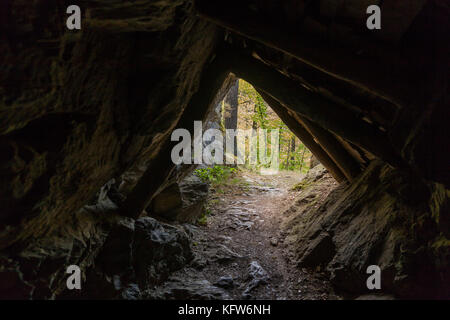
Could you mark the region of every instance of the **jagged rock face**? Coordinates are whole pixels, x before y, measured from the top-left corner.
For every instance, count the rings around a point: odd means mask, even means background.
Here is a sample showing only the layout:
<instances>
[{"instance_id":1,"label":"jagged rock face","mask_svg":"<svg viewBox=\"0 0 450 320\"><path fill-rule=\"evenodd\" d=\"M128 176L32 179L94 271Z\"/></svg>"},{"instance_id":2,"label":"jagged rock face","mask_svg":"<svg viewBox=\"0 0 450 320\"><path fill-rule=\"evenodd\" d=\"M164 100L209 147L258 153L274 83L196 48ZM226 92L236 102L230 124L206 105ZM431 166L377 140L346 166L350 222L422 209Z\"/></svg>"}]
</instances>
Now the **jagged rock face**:
<instances>
[{"instance_id":1,"label":"jagged rock face","mask_svg":"<svg viewBox=\"0 0 450 320\"><path fill-rule=\"evenodd\" d=\"M2 167L0 192L2 247L8 246L15 240L42 235L62 225L64 219L69 219L111 178L118 177L128 168L141 162L150 161L168 135L198 87L202 70L210 59L218 39L217 29L195 16L190 1L147 1L138 6L130 6L129 3L101 1L94 7L87 4L83 9L82 31L68 31L61 22L66 20L65 6L49 6L47 1L37 1L31 4L20 1L9 1L1 6L7 20L2 20L2 29L7 28L6 39L0 43L1 59L4 63L0 78L0 93L2 97L0 105L0 150ZM25 224L21 229L13 229L20 222Z\"/></svg>"},{"instance_id":2,"label":"jagged rock face","mask_svg":"<svg viewBox=\"0 0 450 320\"><path fill-rule=\"evenodd\" d=\"M1 4L0 28L3 32L0 47L2 66L0 74L0 180L0 248L9 250L2 252L0 272L1 284L2 297L49 298L57 296L64 287L65 267L75 263L85 270L91 266L106 240L122 235L127 229L119 231L112 227L124 219L114 212L120 203L116 200L108 203L93 201L97 192L113 177L119 184L124 181L119 177L129 168L144 165L153 159L163 141L167 139L189 101L198 88L202 72L211 59L221 33L212 25L197 18L190 1L145 1L138 6L132 6L127 2L99 1L82 5L82 31L70 31L65 28L66 4L50 5L49 1L8 1ZM125 263L130 254L126 242L121 242L117 259ZM95 203L90 207L78 210L88 203Z\"/></svg>"},{"instance_id":3,"label":"jagged rock face","mask_svg":"<svg viewBox=\"0 0 450 320\"><path fill-rule=\"evenodd\" d=\"M146 217L135 220L114 215L110 216L103 215L95 226L95 232L90 235L88 244L75 239L53 239L31 244L13 259L1 258L0 276L1 281L0 294L1 299L109 299L137 299L141 297L141 292L167 279L171 272L181 268L191 261L193 257L188 236L183 228L160 223L152 218ZM74 264L82 268L82 290L67 291L65 267Z\"/></svg>"},{"instance_id":4,"label":"jagged rock face","mask_svg":"<svg viewBox=\"0 0 450 320\"><path fill-rule=\"evenodd\" d=\"M56 298L61 299L87 298L92 299L140 299L143 291L148 290L167 279L172 272L183 267L193 259L188 236L182 228L160 223L155 219L147 217L136 220L131 220L122 221L112 226L109 233L97 255L95 265L89 268L86 272L82 290L73 292L64 289Z\"/></svg>"},{"instance_id":5,"label":"jagged rock face","mask_svg":"<svg viewBox=\"0 0 450 320\"><path fill-rule=\"evenodd\" d=\"M449 180L447 144L448 94L448 43L444 41L449 7L441 1L419 1L398 18L392 2L383 2L383 11L389 19L382 31L366 40L361 37L360 23L365 15L361 1L347 1L342 6L336 1L223 1L216 7L209 1L198 1L195 9L191 0L130 2L100 0L83 2L82 31L68 31L64 25L68 2L8 0L0 3L0 97L0 293L1 297L38 298L65 297L65 268L72 263L82 267L99 291L91 296L136 298L146 282L159 282L165 268L172 270L188 259L186 239L172 229L167 236L152 238L152 232L163 233L155 222L125 218L116 211L146 171L147 180L171 165L158 158L172 131L186 114L201 118L212 108L199 102L212 101L200 88L215 89L214 74L232 71L254 80L265 92L285 103L278 110L294 127L311 120L316 137L303 128L303 133L322 157L331 163L342 180L355 180L348 186L344 183L314 215L307 214L291 236L303 240L298 250L299 264L307 266L327 264L336 284L351 292L360 290L360 284L345 278L360 279L367 263L378 263L390 270L385 281L389 290L405 296L418 294L420 288L442 287L438 282L448 283L449 211ZM145 261L136 262L134 241L139 238L145 247L157 248L140 254ZM179 260L150 269L141 266L156 265L174 251ZM155 195L172 183L156 179ZM374 158L384 159L399 170L374 162L366 169ZM182 216L194 218L199 207L190 207ZM295 108L310 97L314 108ZM227 17L233 10L239 12L238 19ZM229 87L232 77L227 76L223 88ZM309 193L302 203L312 202ZM156 163L157 172L147 172ZM365 129L361 135L355 128ZM348 158L353 165L346 168Z\"/></svg>"},{"instance_id":6,"label":"jagged rock face","mask_svg":"<svg viewBox=\"0 0 450 320\"><path fill-rule=\"evenodd\" d=\"M367 267L371 265L381 266L382 291L393 293L400 297L413 297L442 298L450 296L448 263L450 258L447 242L443 241L448 235L448 218L445 217L448 206L448 195L442 186L435 184L424 184L417 181L411 181L412 177L378 162L373 162L360 178L350 185L342 185L331 193L320 207L315 204L320 192L313 184L306 185L296 205L286 213L289 218L284 227L291 234L287 238L294 248L299 267L310 267L326 266L331 275L331 279L336 286L345 292L354 294L366 291Z\"/></svg>"},{"instance_id":7,"label":"jagged rock face","mask_svg":"<svg viewBox=\"0 0 450 320\"><path fill-rule=\"evenodd\" d=\"M136 229L135 249L133 253L135 269L139 284L145 288L153 284L158 283L167 278L170 273L180 268L192 259L189 240L185 232L169 225L162 226L154 219L147 217L136 220Z\"/></svg>"}]
</instances>

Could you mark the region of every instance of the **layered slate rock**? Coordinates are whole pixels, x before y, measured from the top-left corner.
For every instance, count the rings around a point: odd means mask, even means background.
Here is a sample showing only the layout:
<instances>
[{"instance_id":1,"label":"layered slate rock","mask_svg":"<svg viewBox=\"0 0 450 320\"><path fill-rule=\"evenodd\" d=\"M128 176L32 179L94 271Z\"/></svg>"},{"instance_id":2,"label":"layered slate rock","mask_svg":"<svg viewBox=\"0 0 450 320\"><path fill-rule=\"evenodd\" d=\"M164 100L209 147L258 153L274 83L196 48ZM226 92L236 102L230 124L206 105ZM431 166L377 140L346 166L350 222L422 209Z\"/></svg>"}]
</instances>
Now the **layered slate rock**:
<instances>
[{"instance_id":1,"label":"layered slate rock","mask_svg":"<svg viewBox=\"0 0 450 320\"><path fill-rule=\"evenodd\" d=\"M2 69L0 80L0 119L1 180L9 183L0 185L1 227L0 249L31 237L41 237L63 225L65 220L70 220L82 206L88 203L99 189L112 178L117 178L127 170L138 165L150 163L170 134L192 97L198 90L203 70L211 61L220 33L215 26L197 18L190 1L145 1L140 5L134 6L128 2L99 1L94 7L89 2L82 6L83 22L81 31L67 31L63 22L67 15L63 6L48 6L46 1L39 1L27 6L19 1L10 1L0 10L9 18L0 22L5 39L0 42ZM24 227L14 228L20 223L24 223Z\"/></svg>"},{"instance_id":2,"label":"layered slate rock","mask_svg":"<svg viewBox=\"0 0 450 320\"><path fill-rule=\"evenodd\" d=\"M407 173L393 169L381 162L374 161L362 176L348 186L343 185L332 191L322 205L315 205L314 184L308 186L302 193L295 207L290 209L285 227L290 233L288 240L294 248L299 267L315 268L321 265L327 269L335 286L345 292L355 294L367 291L366 282L368 275L365 271L369 265L379 265L382 271L382 292L393 293L400 297L449 297L449 271L447 266L450 258L443 236L447 231L445 218L448 199L445 195L445 190L441 185L427 183L423 181L411 181L414 177Z\"/></svg>"},{"instance_id":3,"label":"layered slate rock","mask_svg":"<svg viewBox=\"0 0 450 320\"><path fill-rule=\"evenodd\" d=\"M144 217L135 221L131 219L121 221L112 227L96 258L95 264L88 268L82 286L83 290L76 292L65 290L55 298L62 299L72 299L76 298L89 299L141 299L143 291L148 290L165 281L171 273L183 267L192 260L192 253L188 236L183 229L161 223L151 217Z\"/></svg>"},{"instance_id":4,"label":"layered slate rock","mask_svg":"<svg viewBox=\"0 0 450 320\"><path fill-rule=\"evenodd\" d=\"M33 241L22 247L19 254L15 254L10 257L0 256L1 261L0 276L0 298L7 299L141 299L143 291L167 279L172 272L183 267L193 259L188 236L183 228L161 223L151 217L144 217L136 220L118 215L115 211L123 196L116 190L114 181L110 181L100 189L97 200L79 210L72 221L69 230L77 234L76 238L71 237L67 230L52 233L49 237ZM67 290L66 281L67 277L66 268L70 265L80 266L82 290Z\"/></svg>"},{"instance_id":5,"label":"layered slate rock","mask_svg":"<svg viewBox=\"0 0 450 320\"><path fill-rule=\"evenodd\" d=\"M99 282L103 282L105 273L115 275L130 261L129 238L135 233L126 226L134 224L117 213L121 203L148 166L155 158L199 88L204 69L210 64L222 32L209 23L198 18L190 1L145 1L136 6L129 2L104 1L82 3L82 28L79 32L65 29L66 6L49 6L48 1L36 1L31 4L13 0L1 5L0 34L0 59L2 63L0 79L0 235L1 262L0 273L9 280L0 282L1 297L50 298L60 295L65 288L66 268L71 264L79 265L86 277L100 252L98 264L102 268ZM114 285L105 285L104 298L115 294ZM122 199L114 198L113 192ZM97 201L100 195L104 201Z\"/></svg>"},{"instance_id":6,"label":"layered slate rock","mask_svg":"<svg viewBox=\"0 0 450 320\"><path fill-rule=\"evenodd\" d=\"M133 262L136 275L140 285L146 287L152 284L159 283L168 277L170 273L182 267L192 259L192 251L191 253L189 238L183 230L173 226L165 224L163 225L153 218L145 217L137 220L135 224L136 230L136 235L134 239Z\"/></svg>"}]
</instances>

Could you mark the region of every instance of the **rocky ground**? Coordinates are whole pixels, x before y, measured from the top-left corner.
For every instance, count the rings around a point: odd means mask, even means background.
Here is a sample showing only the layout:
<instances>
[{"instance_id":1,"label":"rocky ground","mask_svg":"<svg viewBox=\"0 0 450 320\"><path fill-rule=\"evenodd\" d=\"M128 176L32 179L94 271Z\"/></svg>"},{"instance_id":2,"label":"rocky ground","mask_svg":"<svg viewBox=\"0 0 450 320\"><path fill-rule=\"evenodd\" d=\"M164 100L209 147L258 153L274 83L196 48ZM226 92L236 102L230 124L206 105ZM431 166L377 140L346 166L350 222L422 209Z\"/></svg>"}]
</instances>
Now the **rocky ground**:
<instances>
[{"instance_id":1,"label":"rocky ground","mask_svg":"<svg viewBox=\"0 0 450 320\"><path fill-rule=\"evenodd\" d=\"M335 295L326 275L318 269L312 270L297 268L293 254L284 240L286 235L282 231L281 226L284 220L284 212L293 205L301 192L290 189L303 178L299 173L284 172L271 176L265 176L245 171L239 174L239 178L234 179L227 184L216 186L209 199L209 214L203 226L185 224L184 228L191 239L194 258L191 263L184 268L172 274L167 281L146 293L147 298L166 299L316 299L338 299L339 297ZM318 191L324 198L335 185L330 178Z\"/></svg>"},{"instance_id":2,"label":"rocky ground","mask_svg":"<svg viewBox=\"0 0 450 320\"><path fill-rule=\"evenodd\" d=\"M314 167L305 177L283 172L275 176L263 176L241 170L219 183L214 182L204 198L204 182L192 179L177 192L165 194L166 200L181 195L183 200L174 212L183 214L185 210L201 208L195 222L176 222L151 214L137 219L127 218L113 213L120 198L113 184L104 185L96 203L85 207L78 214L79 223L86 221L85 217L107 218L108 223L99 223L86 230L98 236L86 245L81 242L35 241L13 260L0 256L0 263L4 266L0 271L0 298L37 299L373 299L448 297L446 276L422 272L435 261L424 255L408 256L402 248L414 244L414 234L401 223L412 211L416 217L422 212L412 201L421 194L402 193L409 196L401 203L392 192L401 192L407 178L379 162L374 162L363 175L351 184L337 184L321 165ZM67 290L65 273L60 272L60 265L78 265L83 271L82 290ZM369 291L366 285L367 266L380 265L382 291ZM196 199L193 194L198 195L205 207L184 201ZM378 189L368 188L374 179L380 179ZM441 249L445 259L444 245L440 248L438 243L433 245L438 255ZM402 276L413 267L418 270L410 277ZM167 203L162 197L155 208ZM432 196L439 197L442 190L437 189ZM339 295L335 294L333 288L339 288Z\"/></svg>"}]
</instances>

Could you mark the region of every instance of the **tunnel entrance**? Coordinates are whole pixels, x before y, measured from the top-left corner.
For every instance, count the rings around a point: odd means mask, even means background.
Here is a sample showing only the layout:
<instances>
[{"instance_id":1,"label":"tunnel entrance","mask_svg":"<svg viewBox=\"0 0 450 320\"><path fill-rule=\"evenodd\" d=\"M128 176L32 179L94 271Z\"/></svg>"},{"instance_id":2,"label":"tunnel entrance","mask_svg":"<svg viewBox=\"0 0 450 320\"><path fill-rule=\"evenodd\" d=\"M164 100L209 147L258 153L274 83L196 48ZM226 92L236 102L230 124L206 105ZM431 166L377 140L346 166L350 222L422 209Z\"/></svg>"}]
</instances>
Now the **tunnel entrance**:
<instances>
[{"instance_id":1,"label":"tunnel entrance","mask_svg":"<svg viewBox=\"0 0 450 320\"><path fill-rule=\"evenodd\" d=\"M180 298L191 298L191 293L202 298L210 296L215 298L293 300L302 299L338 299L325 272L319 268L311 269L300 269L296 264L295 239L289 239L290 230L296 225L289 212L305 209L305 204L314 199L317 205L324 201L327 195L339 185L336 181L298 138L278 116L253 86L241 79L235 79L230 90L209 115L206 128L218 128L222 131L230 130L257 131L261 129L277 131L276 151L278 168L261 160L260 149L261 140L257 140L257 153L252 163L252 136L245 136L245 148L236 152L243 152L244 163L231 165L223 164L199 165L192 174L210 187L198 218L191 224L185 225L192 237L194 259L192 264L178 271L161 287L155 288L155 292L173 291L173 287L185 294ZM272 136L265 136L269 153L274 153ZM177 203L169 195L171 190L165 196L166 202ZM150 211L164 202L160 196ZM190 188L189 192L200 193L199 188ZM181 186L182 197L189 193Z\"/></svg>"},{"instance_id":2,"label":"tunnel entrance","mask_svg":"<svg viewBox=\"0 0 450 320\"><path fill-rule=\"evenodd\" d=\"M223 101L223 109L224 127L227 129L234 125L233 116L237 115L236 129L247 130L267 130L267 141L263 142L267 145L267 152L257 149L257 160L253 167L259 168L263 174L272 174L276 175L280 170L303 173L307 173L310 165L309 162L313 154L308 149L289 128L252 85L241 79L237 81L238 91L237 104L234 109L232 98L230 98L230 93L233 94L234 86ZM276 134L278 139L276 142L278 160L275 161L278 168L271 167L276 170L269 171L271 163L267 163L262 159L269 153L277 152L272 147L273 140L270 134ZM248 168L250 164L246 164Z\"/></svg>"},{"instance_id":3,"label":"tunnel entrance","mask_svg":"<svg viewBox=\"0 0 450 320\"><path fill-rule=\"evenodd\" d=\"M0 118L0 299L53 299L66 298L121 299L226 298L325 299L334 297L329 285L356 296L376 292L367 286L368 270L375 265L381 272L382 292L400 298L450 298L450 179L448 143L449 94L447 33L450 10L446 1L382 1L382 30L366 30L367 1L347 0L308 1L304 0L194 1L94 1L82 1L82 30L65 30L63 6L49 6L49 1L37 0L23 11L25 1L3 1L0 24L6 39L1 41ZM223 148L209 148L227 128L249 130L243 146L249 145L249 153L225 152L227 158L243 160L242 164L214 164L198 162L196 147L223 159ZM75 291L66 281L74 265L82 272L82 291ZM172 139L178 129L193 142L198 134L202 140L192 148ZM216 129L217 137L203 140L203 130ZM182 149L185 162L172 161L173 152ZM275 130L279 135L270 134L260 139L259 130ZM226 109L231 100L237 101L238 108ZM311 166L310 151L320 164ZM234 93L221 100L232 86Z\"/></svg>"}]
</instances>

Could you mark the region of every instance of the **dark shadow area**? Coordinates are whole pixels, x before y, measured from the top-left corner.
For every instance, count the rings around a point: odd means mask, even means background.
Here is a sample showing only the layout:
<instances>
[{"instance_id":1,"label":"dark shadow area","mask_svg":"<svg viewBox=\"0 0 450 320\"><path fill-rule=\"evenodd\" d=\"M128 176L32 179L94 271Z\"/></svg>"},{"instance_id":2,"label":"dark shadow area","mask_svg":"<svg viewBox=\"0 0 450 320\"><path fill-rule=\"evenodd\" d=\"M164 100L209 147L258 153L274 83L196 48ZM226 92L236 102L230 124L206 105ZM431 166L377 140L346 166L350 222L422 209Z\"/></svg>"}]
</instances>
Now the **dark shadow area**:
<instances>
[{"instance_id":1,"label":"dark shadow area","mask_svg":"<svg viewBox=\"0 0 450 320\"><path fill-rule=\"evenodd\" d=\"M448 71L450 6L444 1L379 1L381 28L369 29L367 1L190 0L125 2L119 1L85 1L80 5L81 29L68 29L66 5L37 0L25 5L21 0L8 0L0 5L0 299L330 299L343 298L450 299L449 136ZM244 154L244 162L256 158L255 164L211 164L198 162L195 139L211 129L220 132L230 129L250 130L249 141L254 137L251 130L278 130L278 141L270 135L256 143L256 153ZM192 147L181 148L188 161L174 161L182 134L191 137ZM201 140L199 150L213 150L211 158L221 153L211 147L221 139L209 137ZM265 163L263 154L272 155L278 152L277 165ZM368 282L373 269L382 287ZM266 153L258 149L266 141ZM228 156L240 158L233 150Z\"/></svg>"}]
</instances>

